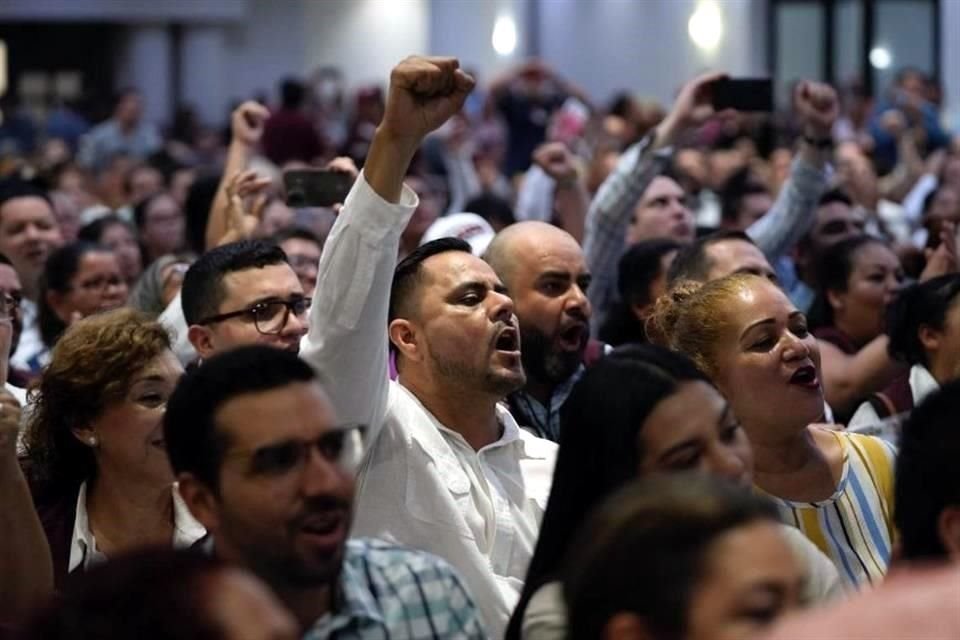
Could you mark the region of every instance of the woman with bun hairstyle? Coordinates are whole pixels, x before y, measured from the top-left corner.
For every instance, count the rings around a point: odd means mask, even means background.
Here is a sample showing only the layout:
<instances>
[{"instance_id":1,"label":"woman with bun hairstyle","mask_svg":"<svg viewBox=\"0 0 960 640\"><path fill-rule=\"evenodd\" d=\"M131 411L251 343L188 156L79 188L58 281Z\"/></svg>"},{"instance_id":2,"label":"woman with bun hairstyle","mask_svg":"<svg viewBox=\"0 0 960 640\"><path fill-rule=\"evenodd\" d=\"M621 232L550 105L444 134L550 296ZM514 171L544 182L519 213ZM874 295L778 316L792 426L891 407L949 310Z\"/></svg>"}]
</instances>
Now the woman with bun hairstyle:
<instances>
[{"instance_id":1,"label":"woman with bun hairstyle","mask_svg":"<svg viewBox=\"0 0 960 640\"><path fill-rule=\"evenodd\" d=\"M781 289L763 277L739 274L702 284L683 282L659 299L647 329L651 340L687 355L712 379L743 426L754 452L753 485L774 499L787 523L797 527L834 561L845 584L856 587L881 582L889 565L894 534L892 518L894 448L881 439L814 426L824 415L819 344L808 328L806 317L793 305Z\"/></svg>"},{"instance_id":2,"label":"woman with bun hairstyle","mask_svg":"<svg viewBox=\"0 0 960 640\"><path fill-rule=\"evenodd\" d=\"M911 286L901 292L897 301L889 307L887 314L887 330L890 356L911 366L910 370L899 376L883 390L872 394L859 408L849 423L848 429L857 431L874 428L883 420L909 412L928 395L950 381L960 377L960 274L953 273Z\"/></svg>"}]
</instances>

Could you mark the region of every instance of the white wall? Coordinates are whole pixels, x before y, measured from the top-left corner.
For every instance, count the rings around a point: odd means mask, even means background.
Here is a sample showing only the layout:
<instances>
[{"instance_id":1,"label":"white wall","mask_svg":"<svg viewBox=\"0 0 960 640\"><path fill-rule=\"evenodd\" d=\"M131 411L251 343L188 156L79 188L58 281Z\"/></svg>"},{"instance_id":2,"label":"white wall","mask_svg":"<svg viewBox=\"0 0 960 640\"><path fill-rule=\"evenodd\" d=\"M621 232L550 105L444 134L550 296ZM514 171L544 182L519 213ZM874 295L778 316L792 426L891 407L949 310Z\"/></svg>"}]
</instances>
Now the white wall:
<instances>
[{"instance_id":1,"label":"white wall","mask_svg":"<svg viewBox=\"0 0 960 640\"><path fill-rule=\"evenodd\" d=\"M478 71L482 81L516 63L524 58L529 45L527 20L530 0L429 0L429 54L434 55L448 55L458 57L464 67ZM518 37L515 52L509 55L499 55L492 47L492 34L497 18L502 16L512 18L516 24Z\"/></svg>"},{"instance_id":2,"label":"white wall","mask_svg":"<svg viewBox=\"0 0 960 640\"><path fill-rule=\"evenodd\" d=\"M304 48L301 70L306 71L322 65L335 65L341 68L347 81L353 85L376 83L386 85L390 71L395 64L409 55L426 52L428 45L429 2L424 0L300 0L303 8Z\"/></svg>"},{"instance_id":3,"label":"white wall","mask_svg":"<svg viewBox=\"0 0 960 640\"><path fill-rule=\"evenodd\" d=\"M941 77L943 82L949 122L956 132L960 132L960 0L941 0L941 13L940 17L941 35Z\"/></svg>"},{"instance_id":4,"label":"white wall","mask_svg":"<svg viewBox=\"0 0 960 640\"><path fill-rule=\"evenodd\" d=\"M540 35L542 57L603 101L618 89L632 89L652 98L668 102L685 80L707 69L719 69L739 76L764 75L766 67L766 45L763 21L765 2L761 0L722 0L718 3L723 19L724 34L715 54L706 54L695 47L689 38L687 24L698 0L540 0Z\"/></svg>"}]
</instances>

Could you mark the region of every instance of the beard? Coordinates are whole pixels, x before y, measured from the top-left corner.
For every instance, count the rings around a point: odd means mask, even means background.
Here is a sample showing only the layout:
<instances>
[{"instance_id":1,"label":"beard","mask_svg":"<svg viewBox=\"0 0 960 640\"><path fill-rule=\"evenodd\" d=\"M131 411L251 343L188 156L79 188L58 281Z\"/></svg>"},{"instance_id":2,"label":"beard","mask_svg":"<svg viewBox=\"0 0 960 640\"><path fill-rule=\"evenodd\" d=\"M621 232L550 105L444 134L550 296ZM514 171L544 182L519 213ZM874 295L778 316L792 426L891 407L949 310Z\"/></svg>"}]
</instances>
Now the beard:
<instances>
[{"instance_id":1,"label":"beard","mask_svg":"<svg viewBox=\"0 0 960 640\"><path fill-rule=\"evenodd\" d=\"M347 536L332 553L301 547L297 538L303 518L309 515L311 507L307 506L301 516L283 524L254 521L247 516L238 518L222 512L223 530L233 533L225 547L230 547L226 558L246 567L266 583L277 589L307 589L333 585L339 578L343 566ZM346 530L350 529L350 505L334 498L324 497L314 499L320 509L345 509L347 521ZM215 537L214 542L216 548L218 541Z\"/></svg>"},{"instance_id":2,"label":"beard","mask_svg":"<svg viewBox=\"0 0 960 640\"><path fill-rule=\"evenodd\" d=\"M484 371L479 371L475 365L460 357L450 357L434 352L428 342L428 351L435 370L443 378L459 387L467 387L473 390L480 390L499 397L504 397L523 387L526 382L526 376L523 370L511 373L494 371L488 366Z\"/></svg>"},{"instance_id":3,"label":"beard","mask_svg":"<svg viewBox=\"0 0 960 640\"><path fill-rule=\"evenodd\" d=\"M531 377L540 382L556 385L565 382L576 372L582 362L585 346L575 351L559 351L553 348L553 339L537 329L521 327L521 359L525 370Z\"/></svg>"}]
</instances>

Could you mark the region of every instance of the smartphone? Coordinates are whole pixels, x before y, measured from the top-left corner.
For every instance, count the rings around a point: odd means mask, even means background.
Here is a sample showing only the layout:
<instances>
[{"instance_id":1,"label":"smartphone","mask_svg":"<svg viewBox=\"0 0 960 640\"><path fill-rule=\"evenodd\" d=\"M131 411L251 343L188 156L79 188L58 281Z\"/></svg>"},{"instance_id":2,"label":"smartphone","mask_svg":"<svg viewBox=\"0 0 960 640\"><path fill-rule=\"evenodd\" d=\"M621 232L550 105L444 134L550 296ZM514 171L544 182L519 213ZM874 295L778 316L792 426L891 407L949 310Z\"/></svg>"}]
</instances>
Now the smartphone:
<instances>
[{"instance_id":1,"label":"smartphone","mask_svg":"<svg viewBox=\"0 0 960 640\"><path fill-rule=\"evenodd\" d=\"M283 181L286 194L286 203L290 208L319 207L329 207L339 203L343 203L353 184L354 180L350 175L339 172L326 170L290 170L283 173Z\"/></svg>"},{"instance_id":2,"label":"smartphone","mask_svg":"<svg viewBox=\"0 0 960 640\"><path fill-rule=\"evenodd\" d=\"M715 82L712 86L712 105L715 110L731 109L742 111L772 112L774 104L772 78L724 78Z\"/></svg>"},{"instance_id":3,"label":"smartphone","mask_svg":"<svg viewBox=\"0 0 960 640\"><path fill-rule=\"evenodd\" d=\"M569 144L583 135L586 125L589 120L590 112L588 107L575 97L569 97L563 104L554 116L550 138L553 141L565 142Z\"/></svg>"}]
</instances>

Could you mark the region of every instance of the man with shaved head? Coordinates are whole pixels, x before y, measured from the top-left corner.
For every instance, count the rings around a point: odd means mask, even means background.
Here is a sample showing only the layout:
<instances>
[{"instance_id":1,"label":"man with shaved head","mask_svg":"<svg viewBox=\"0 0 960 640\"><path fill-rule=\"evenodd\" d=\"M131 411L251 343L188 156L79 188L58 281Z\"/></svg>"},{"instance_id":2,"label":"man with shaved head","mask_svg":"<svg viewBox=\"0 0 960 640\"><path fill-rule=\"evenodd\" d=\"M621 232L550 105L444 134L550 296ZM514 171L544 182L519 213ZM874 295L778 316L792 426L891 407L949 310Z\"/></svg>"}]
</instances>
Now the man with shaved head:
<instances>
[{"instance_id":1,"label":"man with shaved head","mask_svg":"<svg viewBox=\"0 0 960 640\"><path fill-rule=\"evenodd\" d=\"M569 233L547 223L530 221L508 226L493 239L484 257L503 282L513 300L521 334L521 358L527 377L526 386L507 397L511 412L518 422L540 436L555 441L559 440L559 411L574 384L582 374L590 336L591 306L586 293L590 279L581 247Z\"/></svg>"}]
</instances>

